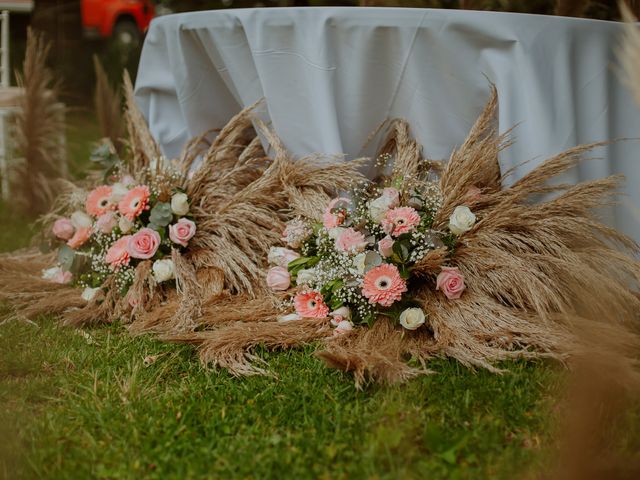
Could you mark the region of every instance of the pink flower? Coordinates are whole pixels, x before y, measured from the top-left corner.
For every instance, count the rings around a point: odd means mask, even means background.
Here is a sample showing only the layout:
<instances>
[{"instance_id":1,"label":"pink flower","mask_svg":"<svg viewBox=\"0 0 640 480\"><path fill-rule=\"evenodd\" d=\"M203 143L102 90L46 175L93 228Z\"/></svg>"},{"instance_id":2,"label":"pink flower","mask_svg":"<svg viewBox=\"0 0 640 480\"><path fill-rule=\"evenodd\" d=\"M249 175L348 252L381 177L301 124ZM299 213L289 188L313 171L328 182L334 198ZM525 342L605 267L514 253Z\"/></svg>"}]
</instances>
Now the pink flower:
<instances>
[{"instance_id":1,"label":"pink flower","mask_svg":"<svg viewBox=\"0 0 640 480\"><path fill-rule=\"evenodd\" d=\"M103 185L96 188L88 194L85 204L86 212L93 216L97 217L114 208L110 201L112 190L110 186Z\"/></svg>"},{"instance_id":2,"label":"pink flower","mask_svg":"<svg viewBox=\"0 0 640 480\"><path fill-rule=\"evenodd\" d=\"M81 228L78 228L75 232L73 236L67 241L67 245L73 249L76 249L80 247L88 241L92 233L92 227L85 227Z\"/></svg>"},{"instance_id":3,"label":"pink flower","mask_svg":"<svg viewBox=\"0 0 640 480\"><path fill-rule=\"evenodd\" d=\"M473 185L468 188L467 192L464 197L465 201L465 203L474 203L478 202L481 198L482 194L481 189L474 185Z\"/></svg>"},{"instance_id":4,"label":"pink flower","mask_svg":"<svg viewBox=\"0 0 640 480\"><path fill-rule=\"evenodd\" d=\"M399 207L388 211L382 221L382 225L385 232L395 237L413 231L416 226L420 224L421 219L417 211L411 207Z\"/></svg>"},{"instance_id":5,"label":"pink flower","mask_svg":"<svg viewBox=\"0 0 640 480\"><path fill-rule=\"evenodd\" d=\"M366 273L363 279L363 288L362 292L365 297L369 299L369 304L379 304L386 307L401 299L403 293L407 291L406 282L402 279L396 266L391 264L382 264Z\"/></svg>"},{"instance_id":6,"label":"pink flower","mask_svg":"<svg viewBox=\"0 0 640 480\"><path fill-rule=\"evenodd\" d=\"M73 276L71 272L62 270L63 269L58 269L58 270L50 279L51 282L61 284L67 284L71 282L73 278Z\"/></svg>"},{"instance_id":7,"label":"pink flower","mask_svg":"<svg viewBox=\"0 0 640 480\"><path fill-rule=\"evenodd\" d=\"M109 264L114 269L128 265L130 261L130 255L128 251L128 244L131 236L123 236L112 245L108 250L105 256L105 262Z\"/></svg>"},{"instance_id":8,"label":"pink flower","mask_svg":"<svg viewBox=\"0 0 640 480\"><path fill-rule=\"evenodd\" d=\"M457 299L461 297L462 293L465 289L464 276L457 267L442 267L442 270L437 278L436 285L436 290L441 290L448 299Z\"/></svg>"},{"instance_id":9,"label":"pink flower","mask_svg":"<svg viewBox=\"0 0 640 480\"><path fill-rule=\"evenodd\" d=\"M324 299L321 293L317 291L305 291L297 294L294 299L294 304L296 312L302 317L307 318L325 318L329 313L329 307L325 304Z\"/></svg>"},{"instance_id":10,"label":"pink flower","mask_svg":"<svg viewBox=\"0 0 640 480\"><path fill-rule=\"evenodd\" d=\"M196 231L196 224L192 221L185 218L180 218L176 224L169 226L169 236L172 242L187 247L189 240L195 235Z\"/></svg>"},{"instance_id":11,"label":"pink flower","mask_svg":"<svg viewBox=\"0 0 640 480\"><path fill-rule=\"evenodd\" d=\"M331 323L335 328L341 322L345 320L351 320L351 312L349 307L343 306L330 313L331 319Z\"/></svg>"},{"instance_id":12,"label":"pink flower","mask_svg":"<svg viewBox=\"0 0 640 480\"><path fill-rule=\"evenodd\" d=\"M129 220L132 221L146 209L148 208L148 203L150 195L149 187L143 185L142 186L138 186L130 190L118 204L118 208L121 214Z\"/></svg>"},{"instance_id":13,"label":"pink flower","mask_svg":"<svg viewBox=\"0 0 640 480\"><path fill-rule=\"evenodd\" d=\"M308 238L311 235L312 231L304 221L296 219L287 223L282 235L282 239L286 244L292 248L299 248L302 242Z\"/></svg>"},{"instance_id":14,"label":"pink flower","mask_svg":"<svg viewBox=\"0 0 640 480\"><path fill-rule=\"evenodd\" d=\"M393 253L393 246L395 242L388 234L385 238L381 239L378 243L378 250L380 254L384 257L390 257Z\"/></svg>"},{"instance_id":15,"label":"pink flower","mask_svg":"<svg viewBox=\"0 0 640 480\"><path fill-rule=\"evenodd\" d=\"M53 223L52 231L54 235L58 238L62 240L68 240L74 235L75 229L70 219L66 218L60 218Z\"/></svg>"},{"instance_id":16,"label":"pink flower","mask_svg":"<svg viewBox=\"0 0 640 480\"><path fill-rule=\"evenodd\" d=\"M143 228L129 238L127 246L128 253L132 258L143 259L149 259L153 257L157 251L161 242L161 238L158 232L149 228Z\"/></svg>"},{"instance_id":17,"label":"pink flower","mask_svg":"<svg viewBox=\"0 0 640 480\"><path fill-rule=\"evenodd\" d=\"M104 234L108 234L112 232L116 225L118 225L118 220L115 213L111 211L109 211L99 216L96 222L96 227L100 232Z\"/></svg>"},{"instance_id":18,"label":"pink flower","mask_svg":"<svg viewBox=\"0 0 640 480\"><path fill-rule=\"evenodd\" d=\"M336 198L330 201L323 215L323 224L325 228L335 228L344 223L347 213L346 207L352 203L348 198L339 197L341 198Z\"/></svg>"},{"instance_id":19,"label":"pink flower","mask_svg":"<svg viewBox=\"0 0 640 480\"><path fill-rule=\"evenodd\" d=\"M277 291L283 291L288 289L290 285L290 275L287 269L283 267L273 267L268 271L266 280L268 285L272 290Z\"/></svg>"},{"instance_id":20,"label":"pink flower","mask_svg":"<svg viewBox=\"0 0 640 480\"><path fill-rule=\"evenodd\" d=\"M335 246L337 250L350 253L355 253L363 251L366 247L367 243L363 234L351 228L346 228L339 235L335 242Z\"/></svg>"},{"instance_id":21,"label":"pink flower","mask_svg":"<svg viewBox=\"0 0 640 480\"><path fill-rule=\"evenodd\" d=\"M351 322L347 320L342 320L344 321L340 321L334 330L333 333L334 336L338 336L346 333L353 330L353 326Z\"/></svg>"}]
</instances>

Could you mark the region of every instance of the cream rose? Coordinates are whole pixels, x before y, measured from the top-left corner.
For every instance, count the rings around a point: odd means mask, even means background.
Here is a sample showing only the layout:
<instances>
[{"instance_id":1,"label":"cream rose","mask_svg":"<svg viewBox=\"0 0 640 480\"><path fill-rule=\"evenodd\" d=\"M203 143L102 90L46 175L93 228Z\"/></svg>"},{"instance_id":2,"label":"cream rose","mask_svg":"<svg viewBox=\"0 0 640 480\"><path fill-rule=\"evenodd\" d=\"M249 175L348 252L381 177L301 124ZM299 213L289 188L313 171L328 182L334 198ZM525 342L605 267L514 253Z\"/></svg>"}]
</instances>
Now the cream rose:
<instances>
[{"instance_id":1,"label":"cream rose","mask_svg":"<svg viewBox=\"0 0 640 480\"><path fill-rule=\"evenodd\" d=\"M457 206L449 219L449 230L456 235L460 235L472 229L476 221L476 217L467 206Z\"/></svg>"},{"instance_id":2,"label":"cream rose","mask_svg":"<svg viewBox=\"0 0 640 480\"><path fill-rule=\"evenodd\" d=\"M175 269L173 261L170 259L162 259L154 261L152 268L154 278L158 284L175 278Z\"/></svg>"},{"instance_id":3,"label":"cream rose","mask_svg":"<svg viewBox=\"0 0 640 480\"><path fill-rule=\"evenodd\" d=\"M377 223L380 223L384 217L387 211L399 205L399 192L394 188L385 188L382 195L369 203L369 213L373 221Z\"/></svg>"},{"instance_id":4,"label":"cream rose","mask_svg":"<svg viewBox=\"0 0 640 480\"><path fill-rule=\"evenodd\" d=\"M93 221L91 217L84 212L80 211L76 211L71 215L70 219L72 224L76 229L87 228L92 226Z\"/></svg>"},{"instance_id":5,"label":"cream rose","mask_svg":"<svg viewBox=\"0 0 640 480\"><path fill-rule=\"evenodd\" d=\"M292 250L286 248L280 247L271 247L268 254L268 262L271 264L276 266L287 267L289 263L301 256L298 253Z\"/></svg>"},{"instance_id":6,"label":"cream rose","mask_svg":"<svg viewBox=\"0 0 640 480\"><path fill-rule=\"evenodd\" d=\"M178 192L172 196L171 201L171 209L173 213L179 216L185 216L189 211L189 207L188 198L186 194L181 192Z\"/></svg>"},{"instance_id":7,"label":"cream rose","mask_svg":"<svg viewBox=\"0 0 640 480\"><path fill-rule=\"evenodd\" d=\"M405 329L410 330L415 330L425 323L425 315L422 309L418 308L408 308L401 313L399 319L401 324Z\"/></svg>"}]
</instances>

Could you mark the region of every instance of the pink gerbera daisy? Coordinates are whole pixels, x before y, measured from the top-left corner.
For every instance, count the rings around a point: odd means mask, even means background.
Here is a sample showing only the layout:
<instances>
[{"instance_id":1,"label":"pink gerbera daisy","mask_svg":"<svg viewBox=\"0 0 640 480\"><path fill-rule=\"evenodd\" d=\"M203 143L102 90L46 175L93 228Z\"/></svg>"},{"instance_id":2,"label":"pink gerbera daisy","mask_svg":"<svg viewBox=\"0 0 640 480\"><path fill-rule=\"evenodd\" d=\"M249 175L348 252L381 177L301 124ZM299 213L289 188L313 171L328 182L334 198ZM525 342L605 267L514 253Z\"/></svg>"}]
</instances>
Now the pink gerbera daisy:
<instances>
[{"instance_id":1,"label":"pink gerbera daisy","mask_svg":"<svg viewBox=\"0 0 640 480\"><path fill-rule=\"evenodd\" d=\"M130 263L130 255L128 251L128 243L131 236L124 236L115 242L108 250L105 256L105 262L109 264L113 269L117 269Z\"/></svg>"},{"instance_id":2,"label":"pink gerbera daisy","mask_svg":"<svg viewBox=\"0 0 640 480\"><path fill-rule=\"evenodd\" d=\"M399 272L396 266L391 264L382 264L366 273L363 279L363 287L362 292L365 297L369 299L369 303L374 304L379 304L386 307L390 306L395 302L401 299L403 293L407 291L407 287L405 282L401 277Z\"/></svg>"},{"instance_id":3,"label":"pink gerbera daisy","mask_svg":"<svg viewBox=\"0 0 640 480\"><path fill-rule=\"evenodd\" d=\"M115 206L111 203L110 198L112 191L112 187L104 185L96 188L88 194L85 204L85 208L88 213L93 216L98 217L115 208Z\"/></svg>"},{"instance_id":4,"label":"pink gerbera daisy","mask_svg":"<svg viewBox=\"0 0 640 480\"><path fill-rule=\"evenodd\" d=\"M323 295L317 291L308 291L304 292L298 293L294 299L294 305L297 314L305 318L324 318L328 316L330 310L324 301Z\"/></svg>"},{"instance_id":5,"label":"pink gerbera daisy","mask_svg":"<svg viewBox=\"0 0 640 480\"><path fill-rule=\"evenodd\" d=\"M147 209L150 193L148 186L141 185L143 186L138 186L130 190L122 199L118 204L118 208L121 214L129 220L132 221L146 209Z\"/></svg>"},{"instance_id":6,"label":"pink gerbera daisy","mask_svg":"<svg viewBox=\"0 0 640 480\"><path fill-rule=\"evenodd\" d=\"M399 207L387 211L383 220L382 221L382 225L385 232L395 237L413 231L416 226L420 224L421 219L420 216L416 210L410 207Z\"/></svg>"}]
</instances>

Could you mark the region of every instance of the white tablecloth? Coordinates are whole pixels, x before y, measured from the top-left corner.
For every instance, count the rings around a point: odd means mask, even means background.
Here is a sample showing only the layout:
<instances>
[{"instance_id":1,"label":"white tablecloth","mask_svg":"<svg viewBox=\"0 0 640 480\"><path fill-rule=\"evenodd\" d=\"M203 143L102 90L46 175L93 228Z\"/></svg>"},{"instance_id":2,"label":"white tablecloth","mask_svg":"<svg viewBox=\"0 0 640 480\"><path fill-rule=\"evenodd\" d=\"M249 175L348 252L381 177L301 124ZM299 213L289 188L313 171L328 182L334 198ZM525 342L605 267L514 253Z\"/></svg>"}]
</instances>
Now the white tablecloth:
<instances>
[{"instance_id":1,"label":"white tablecloth","mask_svg":"<svg viewBox=\"0 0 640 480\"><path fill-rule=\"evenodd\" d=\"M265 97L265 114L287 147L297 156L312 153L345 153L347 160L370 153L377 145L362 148L371 132L386 118L403 117L409 121L428 158L444 158L463 140L489 95L488 81L495 83L499 93L499 123L501 131L516 125L516 144L501 155L503 170L531 160L515 170L516 179L550 155L583 142L640 136L640 111L617 77L615 52L623 26L612 22L531 15L447 10L355 8L290 8L272 9L223 10L172 15L154 20L145 41L136 86L136 98L166 156L174 157L189 138L224 124L243 107ZM585 163L573 173L572 181L620 173L627 175L626 204L608 212L608 221L640 240L640 153L638 141L624 141L595 152L606 160Z\"/></svg>"}]
</instances>

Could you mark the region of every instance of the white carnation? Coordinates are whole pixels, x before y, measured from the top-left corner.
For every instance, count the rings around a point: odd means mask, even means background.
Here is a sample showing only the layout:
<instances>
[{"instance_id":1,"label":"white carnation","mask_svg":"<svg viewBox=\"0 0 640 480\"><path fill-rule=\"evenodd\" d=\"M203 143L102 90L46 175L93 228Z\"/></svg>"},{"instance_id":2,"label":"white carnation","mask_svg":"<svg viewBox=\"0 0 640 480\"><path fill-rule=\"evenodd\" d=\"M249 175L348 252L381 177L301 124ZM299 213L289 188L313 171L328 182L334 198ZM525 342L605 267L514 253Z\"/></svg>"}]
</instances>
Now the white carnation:
<instances>
[{"instance_id":1,"label":"white carnation","mask_svg":"<svg viewBox=\"0 0 640 480\"><path fill-rule=\"evenodd\" d=\"M70 219L72 224L76 229L85 228L91 227L93 221L91 217L82 211L76 211L71 215Z\"/></svg>"},{"instance_id":2,"label":"white carnation","mask_svg":"<svg viewBox=\"0 0 640 480\"><path fill-rule=\"evenodd\" d=\"M460 235L472 229L476 221L476 217L467 206L457 206L455 209L449 220L449 230L456 235Z\"/></svg>"},{"instance_id":3,"label":"white carnation","mask_svg":"<svg viewBox=\"0 0 640 480\"><path fill-rule=\"evenodd\" d=\"M181 192L178 192L172 196L171 201L171 209L173 213L179 216L185 216L189 211L189 207L188 198L186 194Z\"/></svg>"},{"instance_id":4,"label":"white carnation","mask_svg":"<svg viewBox=\"0 0 640 480\"><path fill-rule=\"evenodd\" d=\"M400 313L400 323L405 329L410 330L415 330L425 323L425 316L423 311L419 308L409 308Z\"/></svg>"},{"instance_id":5,"label":"white carnation","mask_svg":"<svg viewBox=\"0 0 640 480\"><path fill-rule=\"evenodd\" d=\"M170 259L163 259L155 261L152 267L154 279L155 279L157 283L161 283L173 279L175 275L174 262Z\"/></svg>"}]
</instances>

